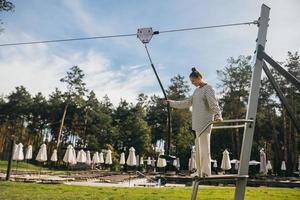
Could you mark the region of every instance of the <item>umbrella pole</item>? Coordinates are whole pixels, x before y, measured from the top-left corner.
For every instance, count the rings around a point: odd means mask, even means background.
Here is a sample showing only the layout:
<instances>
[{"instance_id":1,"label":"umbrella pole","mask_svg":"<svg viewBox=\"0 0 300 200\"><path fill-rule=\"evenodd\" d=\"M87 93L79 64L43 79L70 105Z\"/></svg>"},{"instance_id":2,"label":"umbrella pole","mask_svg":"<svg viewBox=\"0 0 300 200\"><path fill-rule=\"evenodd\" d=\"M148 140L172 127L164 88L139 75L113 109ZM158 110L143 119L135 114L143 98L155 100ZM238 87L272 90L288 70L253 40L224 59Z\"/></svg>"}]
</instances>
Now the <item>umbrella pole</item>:
<instances>
[{"instance_id":1,"label":"umbrella pole","mask_svg":"<svg viewBox=\"0 0 300 200\"><path fill-rule=\"evenodd\" d=\"M130 170L128 171L129 177L129 188L130 186L130 177L131 179L130 174Z\"/></svg>"},{"instance_id":2,"label":"umbrella pole","mask_svg":"<svg viewBox=\"0 0 300 200\"><path fill-rule=\"evenodd\" d=\"M41 162L41 164L39 174L41 176L42 164Z\"/></svg>"},{"instance_id":3,"label":"umbrella pole","mask_svg":"<svg viewBox=\"0 0 300 200\"><path fill-rule=\"evenodd\" d=\"M17 175L18 165L18 161L17 159L16 171L16 175Z\"/></svg>"}]
</instances>

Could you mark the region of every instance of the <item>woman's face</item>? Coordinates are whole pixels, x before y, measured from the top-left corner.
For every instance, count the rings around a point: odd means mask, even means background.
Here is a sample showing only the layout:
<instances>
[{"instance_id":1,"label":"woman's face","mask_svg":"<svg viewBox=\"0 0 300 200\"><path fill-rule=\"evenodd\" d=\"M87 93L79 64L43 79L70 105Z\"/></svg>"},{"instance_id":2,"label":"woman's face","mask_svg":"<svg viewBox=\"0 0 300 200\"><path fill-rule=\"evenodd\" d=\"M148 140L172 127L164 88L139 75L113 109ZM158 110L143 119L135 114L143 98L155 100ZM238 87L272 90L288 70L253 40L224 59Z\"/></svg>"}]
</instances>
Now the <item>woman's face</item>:
<instances>
[{"instance_id":1,"label":"woman's face","mask_svg":"<svg viewBox=\"0 0 300 200\"><path fill-rule=\"evenodd\" d=\"M193 85L197 87L201 85L202 81L203 81L201 77L191 77L190 80Z\"/></svg>"}]
</instances>

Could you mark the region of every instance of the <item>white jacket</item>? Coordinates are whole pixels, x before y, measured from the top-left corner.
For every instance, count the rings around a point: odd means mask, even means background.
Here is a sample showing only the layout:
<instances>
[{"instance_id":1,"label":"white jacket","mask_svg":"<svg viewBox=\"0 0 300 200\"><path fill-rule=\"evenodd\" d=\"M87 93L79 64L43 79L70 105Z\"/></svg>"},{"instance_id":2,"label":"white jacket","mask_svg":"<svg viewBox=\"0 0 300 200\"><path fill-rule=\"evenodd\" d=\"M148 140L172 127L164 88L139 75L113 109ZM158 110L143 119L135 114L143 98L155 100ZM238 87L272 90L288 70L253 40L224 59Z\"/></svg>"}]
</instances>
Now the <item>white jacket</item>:
<instances>
[{"instance_id":1,"label":"white jacket","mask_svg":"<svg viewBox=\"0 0 300 200\"><path fill-rule=\"evenodd\" d=\"M211 85L206 85L204 86L196 89L191 97L187 99L179 101L170 101L170 106L174 108L185 109L183 108L188 108L192 106L192 129L195 131L200 131L209 123L214 120L214 115L219 115L220 118L221 116L221 112L218 103L217 99L216 99L214 90Z\"/></svg>"}]
</instances>

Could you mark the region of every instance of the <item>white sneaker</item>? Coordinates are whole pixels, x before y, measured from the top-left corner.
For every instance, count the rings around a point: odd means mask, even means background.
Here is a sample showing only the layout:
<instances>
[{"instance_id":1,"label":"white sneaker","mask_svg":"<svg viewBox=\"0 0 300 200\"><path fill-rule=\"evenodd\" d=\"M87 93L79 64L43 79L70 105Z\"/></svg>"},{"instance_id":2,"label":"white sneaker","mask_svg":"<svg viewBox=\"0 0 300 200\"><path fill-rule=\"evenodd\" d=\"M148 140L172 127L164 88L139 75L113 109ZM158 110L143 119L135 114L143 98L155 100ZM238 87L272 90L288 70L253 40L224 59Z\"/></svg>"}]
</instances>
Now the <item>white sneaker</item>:
<instances>
[{"instance_id":1,"label":"white sneaker","mask_svg":"<svg viewBox=\"0 0 300 200\"><path fill-rule=\"evenodd\" d=\"M192 177L199 177L199 176L198 172L195 172L189 175Z\"/></svg>"}]
</instances>

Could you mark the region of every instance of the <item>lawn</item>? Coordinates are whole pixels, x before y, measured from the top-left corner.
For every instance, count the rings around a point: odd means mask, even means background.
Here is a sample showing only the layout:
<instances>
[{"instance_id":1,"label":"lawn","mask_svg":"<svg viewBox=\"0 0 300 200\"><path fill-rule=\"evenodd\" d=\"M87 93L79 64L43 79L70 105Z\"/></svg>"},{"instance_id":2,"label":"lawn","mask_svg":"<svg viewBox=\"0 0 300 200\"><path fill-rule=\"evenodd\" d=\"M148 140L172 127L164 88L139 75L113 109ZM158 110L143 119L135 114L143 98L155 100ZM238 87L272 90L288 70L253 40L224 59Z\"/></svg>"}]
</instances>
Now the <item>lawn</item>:
<instances>
[{"instance_id":1,"label":"lawn","mask_svg":"<svg viewBox=\"0 0 300 200\"><path fill-rule=\"evenodd\" d=\"M37 184L27 183L5 182L0 182L0 199L7 200L38 200L42 199L49 200L59 199L70 200L96 199L103 200L162 200L176 200L190 199L191 191L191 187L163 188L125 188L103 187L72 186L66 185L55 185ZM262 199L281 200L300 199L300 189L284 188L279 188L259 187L253 188L247 187L246 200L258 200ZM198 199L209 199L213 200L224 199L233 199L234 192L234 188L230 187L205 187L199 189L198 195Z\"/></svg>"},{"instance_id":2,"label":"lawn","mask_svg":"<svg viewBox=\"0 0 300 200\"><path fill-rule=\"evenodd\" d=\"M13 161L12 163L12 167L11 169L15 171L15 170L22 171L31 171L40 172L40 171L44 173L57 174L63 174L67 173L65 171L57 170L51 170L47 168L39 166L24 162L19 162ZM6 173L8 162L3 160L0 160L0 172L2 172Z\"/></svg>"}]
</instances>

